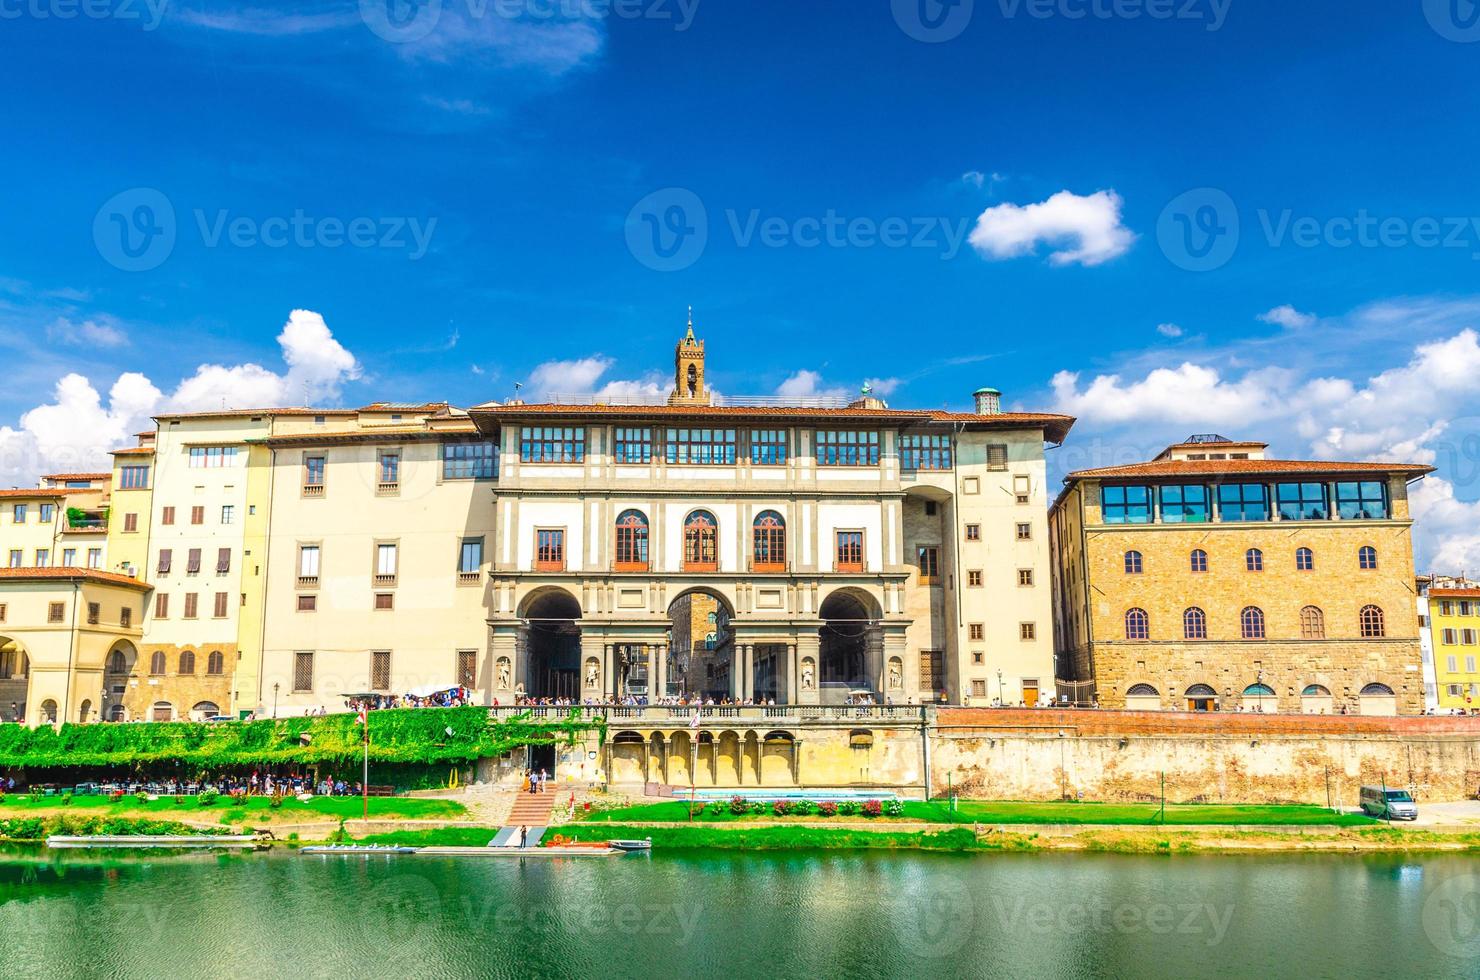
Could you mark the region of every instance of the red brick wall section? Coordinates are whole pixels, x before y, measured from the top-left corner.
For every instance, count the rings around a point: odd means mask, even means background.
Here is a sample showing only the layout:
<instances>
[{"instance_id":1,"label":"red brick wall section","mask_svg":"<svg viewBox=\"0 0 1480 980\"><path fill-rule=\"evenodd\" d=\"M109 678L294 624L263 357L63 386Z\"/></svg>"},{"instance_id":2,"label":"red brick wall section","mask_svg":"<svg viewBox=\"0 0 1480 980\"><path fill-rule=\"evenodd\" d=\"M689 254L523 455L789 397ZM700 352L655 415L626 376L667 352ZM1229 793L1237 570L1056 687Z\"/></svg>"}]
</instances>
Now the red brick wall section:
<instances>
[{"instance_id":1,"label":"red brick wall section","mask_svg":"<svg viewBox=\"0 0 1480 980\"><path fill-rule=\"evenodd\" d=\"M942 729L1012 732L1024 734L1064 731L1066 735L1103 736L1128 735L1184 735L1193 736L1239 735L1346 736L1375 735L1402 736L1443 735L1469 735L1480 737L1480 717L1432 716L1377 717L1350 715L1299 715L1215 712L1207 713L1108 710L953 708L942 708L937 710L933 724Z\"/></svg>"}]
</instances>

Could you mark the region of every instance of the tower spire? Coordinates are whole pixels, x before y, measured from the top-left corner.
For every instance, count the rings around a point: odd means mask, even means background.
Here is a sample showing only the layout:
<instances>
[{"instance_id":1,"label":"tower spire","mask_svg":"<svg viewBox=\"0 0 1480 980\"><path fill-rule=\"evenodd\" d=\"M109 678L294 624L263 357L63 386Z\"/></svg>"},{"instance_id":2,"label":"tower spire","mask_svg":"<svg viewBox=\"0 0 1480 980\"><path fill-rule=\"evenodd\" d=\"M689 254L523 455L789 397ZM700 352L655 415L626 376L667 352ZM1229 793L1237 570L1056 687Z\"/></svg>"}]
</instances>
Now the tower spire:
<instances>
[{"instance_id":1,"label":"tower spire","mask_svg":"<svg viewBox=\"0 0 1480 980\"><path fill-rule=\"evenodd\" d=\"M675 351L675 366L674 389L669 398L669 404L686 405L708 405L711 399L705 387L704 371L705 365L704 342L694 337L692 307L690 305L686 334L677 345Z\"/></svg>"},{"instance_id":2,"label":"tower spire","mask_svg":"<svg viewBox=\"0 0 1480 980\"><path fill-rule=\"evenodd\" d=\"M686 341L694 341L693 324L693 309L692 305L688 305L688 315Z\"/></svg>"}]
</instances>

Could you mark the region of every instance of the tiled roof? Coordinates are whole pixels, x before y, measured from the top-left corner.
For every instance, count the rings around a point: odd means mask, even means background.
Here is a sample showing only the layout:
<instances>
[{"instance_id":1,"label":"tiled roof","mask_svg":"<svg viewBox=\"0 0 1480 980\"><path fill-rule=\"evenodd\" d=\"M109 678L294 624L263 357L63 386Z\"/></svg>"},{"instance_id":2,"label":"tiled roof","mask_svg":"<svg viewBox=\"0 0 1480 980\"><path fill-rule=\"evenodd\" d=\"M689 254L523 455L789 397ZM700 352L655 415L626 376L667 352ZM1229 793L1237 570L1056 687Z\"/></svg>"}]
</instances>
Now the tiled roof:
<instances>
[{"instance_id":1,"label":"tiled roof","mask_svg":"<svg viewBox=\"0 0 1480 980\"><path fill-rule=\"evenodd\" d=\"M1382 474L1392 473L1419 476L1435 471L1433 467L1421 464L1364 462L1282 460L1231 460L1164 460L1076 471L1067 474L1066 481L1088 478L1215 476L1250 474L1326 474L1359 473Z\"/></svg>"},{"instance_id":2,"label":"tiled roof","mask_svg":"<svg viewBox=\"0 0 1480 980\"><path fill-rule=\"evenodd\" d=\"M46 474L42 475L43 480L63 481L72 480L99 480L111 478L111 472L104 472L100 473L68 473Z\"/></svg>"},{"instance_id":3,"label":"tiled roof","mask_svg":"<svg viewBox=\"0 0 1480 980\"><path fill-rule=\"evenodd\" d=\"M152 586L145 582L131 577L98 569L75 567L31 567L29 568L0 568L0 581L40 581L49 580L72 581L86 581L130 587L143 592L152 590Z\"/></svg>"},{"instance_id":4,"label":"tiled roof","mask_svg":"<svg viewBox=\"0 0 1480 980\"><path fill-rule=\"evenodd\" d=\"M976 428L1042 428L1050 441L1061 442L1075 421L1071 416L1040 413L1003 413L988 415L939 411L856 408L817 408L798 406L743 406L518 404L489 403L469 409L473 418L524 417L598 418L790 419L824 422L871 421L902 424L963 424Z\"/></svg>"},{"instance_id":5,"label":"tiled roof","mask_svg":"<svg viewBox=\"0 0 1480 980\"><path fill-rule=\"evenodd\" d=\"M172 420L246 417L255 416L273 417L278 416L353 416L357 411L350 409L329 409L302 407L285 407L281 408L233 409L187 413L172 413L153 416L157 421Z\"/></svg>"},{"instance_id":6,"label":"tiled roof","mask_svg":"<svg viewBox=\"0 0 1480 980\"><path fill-rule=\"evenodd\" d=\"M1480 588L1430 588L1427 593L1428 597L1441 598L1469 598L1480 597Z\"/></svg>"},{"instance_id":7,"label":"tiled roof","mask_svg":"<svg viewBox=\"0 0 1480 980\"><path fill-rule=\"evenodd\" d=\"M38 489L8 489L0 490L0 498L18 499L33 498L53 498L67 496L67 491L63 489Z\"/></svg>"},{"instance_id":8,"label":"tiled roof","mask_svg":"<svg viewBox=\"0 0 1480 980\"><path fill-rule=\"evenodd\" d=\"M152 447L132 447L128 448L111 451L110 455L118 456L123 455L153 455L156 450Z\"/></svg>"},{"instance_id":9,"label":"tiled roof","mask_svg":"<svg viewBox=\"0 0 1480 980\"><path fill-rule=\"evenodd\" d=\"M251 440L255 444L273 447L341 445L347 444L404 441L427 441L448 438L454 439L477 434L477 430L471 427L456 429L447 428L431 429L420 427L379 427L352 431L297 433Z\"/></svg>"}]
</instances>

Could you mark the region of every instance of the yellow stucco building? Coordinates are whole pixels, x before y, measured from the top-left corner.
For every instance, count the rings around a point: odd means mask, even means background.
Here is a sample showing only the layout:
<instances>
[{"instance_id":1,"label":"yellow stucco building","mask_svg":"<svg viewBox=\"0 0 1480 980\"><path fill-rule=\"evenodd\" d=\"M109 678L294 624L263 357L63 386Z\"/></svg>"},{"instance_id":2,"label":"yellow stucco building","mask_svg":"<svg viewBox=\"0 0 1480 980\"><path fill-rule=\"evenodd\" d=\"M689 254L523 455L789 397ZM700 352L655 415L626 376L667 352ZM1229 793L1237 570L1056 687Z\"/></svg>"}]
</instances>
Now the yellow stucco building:
<instances>
[{"instance_id":1,"label":"yellow stucco building","mask_svg":"<svg viewBox=\"0 0 1480 980\"><path fill-rule=\"evenodd\" d=\"M1427 590L1429 628L1432 642L1437 708L1442 711L1471 710L1480 707L1480 587L1435 587Z\"/></svg>"}]
</instances>

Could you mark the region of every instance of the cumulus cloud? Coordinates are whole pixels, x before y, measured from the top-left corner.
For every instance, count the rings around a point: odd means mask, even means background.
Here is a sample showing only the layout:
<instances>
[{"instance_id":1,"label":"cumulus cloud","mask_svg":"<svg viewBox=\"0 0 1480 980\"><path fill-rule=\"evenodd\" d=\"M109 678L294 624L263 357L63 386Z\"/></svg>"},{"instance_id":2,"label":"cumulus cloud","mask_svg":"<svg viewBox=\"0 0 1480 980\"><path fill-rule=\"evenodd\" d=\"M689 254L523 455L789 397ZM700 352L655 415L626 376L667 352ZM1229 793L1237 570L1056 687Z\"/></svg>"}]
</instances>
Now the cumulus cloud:
<instances>
[{"instance_id":1,"label":"cumulus cloud","mask_svg":"<svg viewBox=\"0 0 1480 980\"><path fill-rule=\"evenodd\" d=\"M672 387L659 374L651 373L639 379L602 379L615 363L614 359L600 354L580 359L548 361L537 366L529 376L530 394L535 397L549 397L562 394L593 395L607 399L618 400L626 398L643 401L668 394Z\"/></svg>"},{"instance_id":2,"label":"cumulus cloud","mask_svg":"<svg viewBox=\"0 0 1480 980\"><path fill-rule=\"evenodd\" d=\"M868 378L865 383L869 385L875 395L886 398L890 396L903 384L903 380L897 377L889 377L885 378Z\"/></svg>"},{"instance_id":3,"label":"cumulus cloud","mask_svg":"<svg viewBox=\"0 0 1480 980\"><path fill-rule=\"evenodd\" d=\"M1035 253L1041 244L1052 247L1048 262L1057 266L1074 264L1096 266L1124 254L1137 237L1121 221L1122 198L1114 191L1099 191L1083 197L1064 189L1040 203L1023 206L1007 203L988 208L979 217L969 240L983 257L992 260L1003 260Z\"/></svg>"},{"instance_id":4,"label":"cumulus cloud","mask_svg":"<svg viewBox=\"0 0 1480 980\"><path fill-rule=\"evenodd\" d=\"M802 399L809 398L849 398L851 393L848 389L838 385L828 385L819 372L802 368L788 377L776 388L775 394L782 397Z\"/></svg>"},{"instance_id":5,"label":"cumulus cloud","mask_svg":"<svg viewBox=\"0 0 1480 980\"><path fill-rule=\"evenodd\" d=\"M1166 337L1171 338L1181 337L1184 331L1182 327L1174 323L1167 322L1159 324L1156 328L1157 332Z\"/></svg>"},{"instance_id":6,"label":"cumulus cloud","mask_svg":"<svg viewBox=\"0 0 1480 980\"><path fill-rule=\"evenodd\" d=\"M166 412L217 410L221 408L265 408L313 402L337 402L344 384L361 376L358 360L334 338L319 313L295 309L277 338L287 370L280 374L257 364L226 365L204 364L167 394L142 373L128 372L119 376L108 390L107 401L84 375L72 371L55 383L51 401L22 413L16 426L0 426L0 486L30 486L42 472L108 469L108 451L132 444L131 434L146 426L151 415Z\"/></svg>"},{"instance_id":7,"label":"cumulus cloud","mask_svg":"<svg viewBox=\"0 0 1480 980\"><path fill-rule=\"evenodd\" d=\"M46 330L48 340L69 346L79 346L99 348L114 348L128 344L128 336L117 321L110 317L97 317L78 321L65 317L58 317Z\"/></svg>"},{"instance_id":8,"label":"cumulus cloud","mask_svg":"<svg viewBox=\"0 0 1480 980\"><path fill-rule=\"evenodd\" d=\"M1298 311L1292 305L1286 304L1274 308L1258 316L1259 321L1284 327L1288 329L1297 329L1310 326L1318 320L1315 315Z\"/></svg>"}]
</instances>

